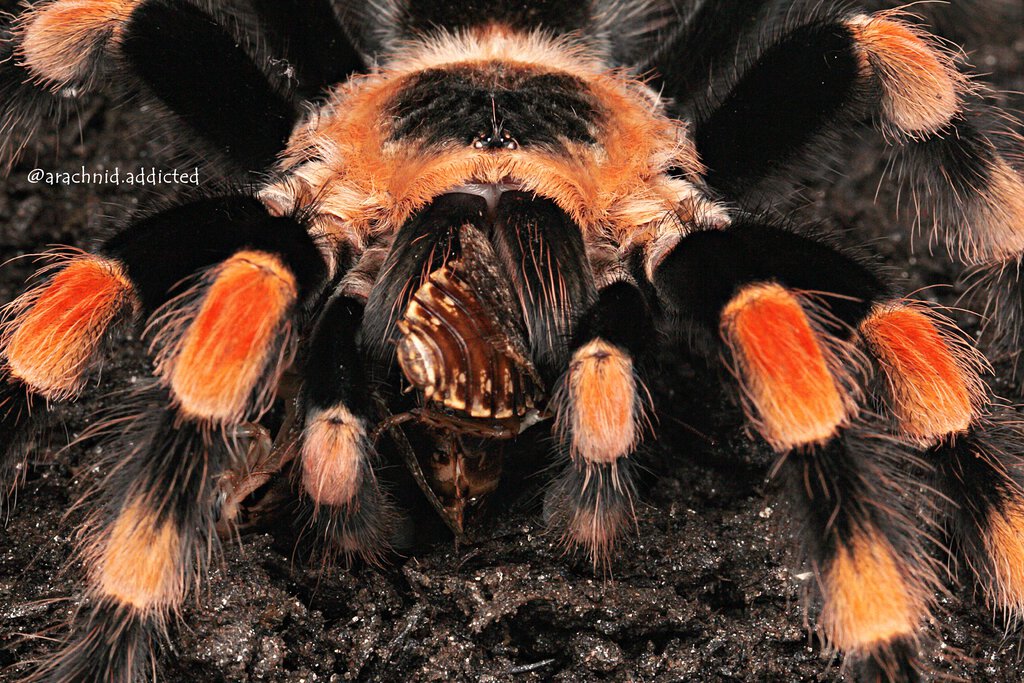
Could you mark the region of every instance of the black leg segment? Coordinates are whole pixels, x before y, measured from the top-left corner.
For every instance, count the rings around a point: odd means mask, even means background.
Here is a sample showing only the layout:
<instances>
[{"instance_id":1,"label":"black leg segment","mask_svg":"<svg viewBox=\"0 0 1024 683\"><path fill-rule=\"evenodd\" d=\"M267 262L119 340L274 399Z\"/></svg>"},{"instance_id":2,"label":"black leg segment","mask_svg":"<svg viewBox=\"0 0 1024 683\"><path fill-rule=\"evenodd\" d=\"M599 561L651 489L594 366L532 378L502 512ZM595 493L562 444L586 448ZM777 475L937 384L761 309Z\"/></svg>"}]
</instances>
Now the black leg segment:
<instances>
[{"instance_id":1,"label":"black leg segment","mask_svg":"<svg viewBox=\"0 0 1024 683\"><path fill-rule=\"evenodd\" d=\"M848 336L875 304L889 294L888 287L870 265L810 232L801 234L754 217L740 217L724 230L707 230L695 232L685 237L657 268L653 280L659 297L671 313L680 316L684 322L695 325L705 333L717 336L723 308L745 286L756 282L773 281L787 288L819 294L822 305L840 325L835 331L842 336Z\"/></svg>"},{"instance_id":2,"label":"black leg segment","mask_svg":"<svg viewBox=\"0 0 1024 683\"><path fill-rule=\"evenodd\" d=\"M225 156L246 172L267 169L284 146L297 119L297 110L288 98L274 90L263 71L239 46L239 41L207 14L190 3L178 0L149 0L135 9L125 29L121 48L126 61L155 97L180 118L214 151Z\"/></svg>"},{"instance_id":3,"label":"black leg segment","mask_svg":"<svg viewBox=\"0 0 1024 683\"><path fill-rule=\"evenodd\" d=\"M364 61L336 17L332 3L328 0L248 0L258 15L262 31L267 37L273 53L287 59L296 72L297 92L303 99L321 96L330 85L343 82L354 74L367 70Z\"/></svg>"},{"instance_id":4,"label":"black leg segment","mask_svg":"<svg viewBox=\"0 0 1024 683\"><path fill-rule=\"evenodd\" d=\"M711 113L696 124L696 143L700 156L708 168L708 181L713 187L733 195L741 195L764 179L782 171L794 161L804 158L813 142L818 143L856 115L869 112L862 102L872 93L863 87L855 37L847 25L829 22L812 24L799 28L762 54Z\"/></svg>"},{"instance_id":5,"label":"black leg segment","mask_svg":"<svg viewBox=\"0 0 1024 683\"><path fill-rule=\"evenodd\" d=\"M101 246L101 252L125 263L128 275L135 284L144 308L151 312L181 290L186 278L220 262L244 248L278 255L296 277L300 298L304 299L315 292L327 274L322 256L302 223L293 217L272 217L257 199L242 194L203 199L162 211L138 220Z\"/></svg>"},{"instance_id":6,"label":"black leg segment","mask_svg":"<svg viewBox=\"0 0 1024 683\"><path fill-rule=\"evenodd\" d=\"M339 294L330 300L320 317L310 345L303 373L301 404L305 419L302 449L302 486L306 496L303 501L316 538L327 558L340 554L348 560L356 555L374 563L386 548L395 517L390 503L378 485L374 471L377 457L372 440L373 427L378 423L369 392L369 383L357 337L362 324L364 302Z\"/></svg>"}]
</instances>

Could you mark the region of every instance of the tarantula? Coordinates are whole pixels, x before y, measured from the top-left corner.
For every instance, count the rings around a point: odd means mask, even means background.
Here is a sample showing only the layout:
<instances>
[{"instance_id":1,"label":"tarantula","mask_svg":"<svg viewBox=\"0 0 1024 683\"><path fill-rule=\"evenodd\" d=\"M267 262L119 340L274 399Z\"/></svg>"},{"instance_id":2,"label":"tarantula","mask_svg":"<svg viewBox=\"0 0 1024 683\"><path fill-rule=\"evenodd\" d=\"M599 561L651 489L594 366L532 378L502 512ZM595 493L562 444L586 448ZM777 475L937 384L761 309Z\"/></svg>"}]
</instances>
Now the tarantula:
<instances>
[{"instance_id":1,"label":"tarantula","mask_svg":"<svg viewBox=\"0 0 1024 683\"><path fill-rule=\"evenodd\" d=\"M991 408L982 357L934 309L896 295L874 264L809 226L788 225L759 210L795 168L820 159L843 132L869 122L905 155L918 202L968 263L980 265L1006 344L1016 346L1020 298L1015 268L1024 245L1024 180L1014 166L1016 140L941 44L903 15L824 6L796 11L784 2L466 2L381 0L363 9L327 0L252 0L207 8L182 0L56 0L29 5L9 26L0 73L5 156L12 160L40 118L80 93L111 84L155 108L235 184L138 217L91 253L58 253L37 284L7 306L3 330L0 440L8 473L44 405L81 395L120 324L142 324L153 360L153 380L115 419L120 446L83 542L90 594L74 636L37 673L48 680L132 680L146 675L154 641L202 576L202 568L252 429L277 430L281 443L294 441L303 500L319 539L332 552L375 560L392 544L401 506L378 481L381 448L395 449L453 532L501 479L501 453L529 430L550 429L558 474L547 495L548 520L568 544L581 546L598 562L614 563L613 543L631 518L637 447L653 433L646 379L653 350L668 343L731 386L752 430L774 450L820 591L819 632L866 679L906 680L917 675L916 646L941 581L917 519L925 509L948 525L992 605L1018 617L1024 609L1024 506L1016 431Z\"/></svg>"}]
</instances>

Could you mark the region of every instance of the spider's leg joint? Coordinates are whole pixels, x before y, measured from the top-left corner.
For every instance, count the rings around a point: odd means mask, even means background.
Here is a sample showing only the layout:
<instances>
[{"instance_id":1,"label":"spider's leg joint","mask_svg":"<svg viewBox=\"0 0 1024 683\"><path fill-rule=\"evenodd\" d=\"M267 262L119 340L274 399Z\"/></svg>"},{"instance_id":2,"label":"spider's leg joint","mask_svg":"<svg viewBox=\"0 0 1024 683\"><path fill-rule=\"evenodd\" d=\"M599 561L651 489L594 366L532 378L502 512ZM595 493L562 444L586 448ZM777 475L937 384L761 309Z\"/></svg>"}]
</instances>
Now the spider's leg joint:
<instances>
[{"instance_id":1,"label":"spider's leg joint","mask_svg":"<svg viewBox=\"0 0 1024 683\"><path fill-rule=\"evenodd\" d=\"M76 255L71 257L52 278L22 295L6 307L7 318L0 333L0 348L9 373L36 393L49 399L66 399L78 396L88 376L88 370L96 360L106 334L111 325L130 310L138 311L133 285L126 276L123 266L115 260L94 255Z\"/></svg>"},{"instance_id":2,"label":"spider's leg joint","mask_svg":"<svg viewBox=\"0 0 1024 683\"><path fill-rule=\"evenodd\" d=\"M984 399L985 387L979 375L984 363L979 354L962 341L941 329L936 318L921 305L902 304L880 304L860 323L860 331L873 355L879 362L888 386L889 399L900 429L908 438L923 446L931 446L941 438L965 432L979 416L979 406Z\"/></svg>"},{"instance_id":3,"label":"spider's leg joint","mask_svg":"<svg viewBox=\"0 0 1024 683\"><path fill-rule=\"evenodd\" d=\"M883 12L872 16L860 15L849 20L848 24L852 29L862 55L864 69L869 78L874 77L880 85L882 114L887 122L905 135L920 136L935 134L943 129L960 112L962 91L966 88L966 79L955 67L950 56L940 49L932 38L922 31Z\"/></svg>"},{"instance_id":4,"label":"spider's leg joint","mask_svg":"<svg viewBox=\"0 0 1024 683\"><path fill-rule=\"evenodd\" d=\"M775 283L757 283L744 288L725 307L722 314L722 331L732 354L745 399L753 409L753 420L761 434L776 450L783 451L806 445L821 444L836 436L839 429L848 424L854 403L846 387L834 376L837 360L796 294Z\"/></svg>"}]
</instances>

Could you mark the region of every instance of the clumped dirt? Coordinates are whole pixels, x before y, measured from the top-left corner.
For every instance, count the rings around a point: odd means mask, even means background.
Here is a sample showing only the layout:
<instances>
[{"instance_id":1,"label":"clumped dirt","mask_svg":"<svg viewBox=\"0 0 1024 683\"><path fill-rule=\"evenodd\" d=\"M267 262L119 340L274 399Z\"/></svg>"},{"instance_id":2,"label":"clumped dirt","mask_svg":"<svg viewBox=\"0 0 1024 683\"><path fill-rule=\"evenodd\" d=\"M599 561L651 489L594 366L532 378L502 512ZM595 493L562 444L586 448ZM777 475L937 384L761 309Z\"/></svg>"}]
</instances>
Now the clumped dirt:
<instances>
[{"instance_id":1,"label":"clumped dirt","mask_svg":"<svg viewBox=\"0 0 1024 683\"><path fill-rule=\"evenodd\" d=\"M172 644L160 659L163 679L203 681L596 681L843 681L841 663L823 654L819 640L808 634L803 596L809 579L794 561L785 508L765 479L769 454L743 437L738 412L679 364L671 364L658 380L660 438L644 460L651 471L637 507L636 529L619 544L608 573L595 572L586 560L565 555L555 539L545 532L536 494L542 477L528 478L523 494L497 506L470 544L439 540L410 557L394 557L384 566L325 570L296 550L297 531L281 521L226 544L202 591L186 604ZM84 569L72 560L76 529L88 506L72 507L104 473L95 464L102 446L89 442L61 451L60 445L79 436L105 401L101 398L59 410L54 448L33 450L14 509L4 512L0 543L0 680L17 681L26 675L28 659L48 651L78 604ZM86 246L148 201L175 194L179 188L92 184L47 186L26 180L33 167L47 170L173 168L162 156L162 142L146 138L146 114L97 100L85 102L71 126L45 136L39 155L17 165L0 192L0 261L16 258L0 270L0 302L12 299L35 267L24 255L53 244ZM954 281L958 270L939 252L928 256L924 239L914 253L904 224L893 218L897 190L881 180L880 146L865 135L834 183L804 192L795 213L828 221L881 253L908 292ZM923 656L945 675L975 681L1019 681L1018 637L985 610L971 585L952 588L931 628L934 637ZM1024 91L1024 32L1012 24L973 43L972 60L1001 89ZM145 375L141 344L129 336L104 371L103 388L129 388ZM961 292L949 287L926 289L921 296L952 304ZM1017 390L1000 363L996 390L1007 395ZM978 328L976 316L958 312L958 321L973 334ZM1020 96L1004 96L1004 104L1020 107Z\"/></svg>"}]
</instances>

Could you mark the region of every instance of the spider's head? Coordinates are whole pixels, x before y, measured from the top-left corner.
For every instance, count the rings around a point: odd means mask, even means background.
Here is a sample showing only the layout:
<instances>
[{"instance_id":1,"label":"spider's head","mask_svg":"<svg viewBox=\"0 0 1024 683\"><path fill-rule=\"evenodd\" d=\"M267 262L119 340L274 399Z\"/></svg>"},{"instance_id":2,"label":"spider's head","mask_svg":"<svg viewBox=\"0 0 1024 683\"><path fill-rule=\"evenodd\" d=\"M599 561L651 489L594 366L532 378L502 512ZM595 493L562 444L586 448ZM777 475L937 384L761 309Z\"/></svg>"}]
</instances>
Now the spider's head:
<instances>
[{"instance_id":1,"label":"spider's head","mask_svg":"<svg viewBox=\"0 0 1024 683\"><path fill-rule=\"evenodd\" d=\"M662 213L667 210L664 198L676 192L650 189L673 168L695 176L702 170L684 124L666 117L657 94L624 71L615 68L575 36L554 36L547 32L514 30L502 24L491 23L471 29L442 33L395 49L374 73L346 82L294 135L283 166L290 183L298 180L304 195L318 200L321 213L330 213L362 234L391 230L441 196L469 187L495 194L511 187L554 201L582 230L616 228L620 206L658 205ZM294 207L295 201L276 201Z\"/></svg>"},{"instance_id":2,"label":"spider's head","mask_svg":"<svg viewBox=\"0 0 1024 683\"><path fill-rule=\"evenodd\" d=\"M388 142L442 151L469 148L481 153L540 150L549 153L564 153L572 146L595 146L608 113L585 79L568 72L504 59L452 63L416 71L405 77L394 98L387 107Z\"/></svg>"}]
</instances>

